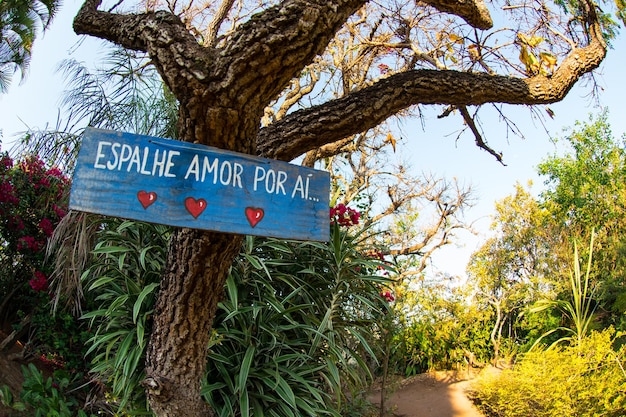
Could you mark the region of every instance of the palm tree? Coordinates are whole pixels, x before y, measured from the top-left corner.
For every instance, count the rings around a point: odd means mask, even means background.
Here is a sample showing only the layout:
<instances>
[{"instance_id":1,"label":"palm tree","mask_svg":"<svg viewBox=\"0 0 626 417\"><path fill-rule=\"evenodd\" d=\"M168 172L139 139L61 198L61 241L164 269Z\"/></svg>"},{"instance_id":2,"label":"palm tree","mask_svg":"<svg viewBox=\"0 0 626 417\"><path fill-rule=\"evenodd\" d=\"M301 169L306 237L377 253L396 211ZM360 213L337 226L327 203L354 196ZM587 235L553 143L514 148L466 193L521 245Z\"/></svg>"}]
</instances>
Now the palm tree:
<instances>
[{"instance_id":1,"label":"palm tree","mask_svg":"<svg viewBox=\"0 0 626 417\"><path fill-rule=\"evenodd\" d=\"M0 93L5 93L15 72L19 69L23 79L28 69L33 44L40 24L44 30L47 29L60 5L60 0L1 0L0 5Z\"/></svg>"}]
</instances>

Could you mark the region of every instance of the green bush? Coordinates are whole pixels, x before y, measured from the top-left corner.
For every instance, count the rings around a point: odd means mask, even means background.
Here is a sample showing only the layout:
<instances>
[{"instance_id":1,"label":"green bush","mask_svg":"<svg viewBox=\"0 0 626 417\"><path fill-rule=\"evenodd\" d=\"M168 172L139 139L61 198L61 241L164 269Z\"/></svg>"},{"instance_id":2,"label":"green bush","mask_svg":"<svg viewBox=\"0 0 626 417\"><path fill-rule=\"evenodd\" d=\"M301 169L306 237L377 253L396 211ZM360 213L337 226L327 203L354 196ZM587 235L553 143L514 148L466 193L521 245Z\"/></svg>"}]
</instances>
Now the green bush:
<instances>
[{"instance_id":1,"label":"green bush","mask_svg":"<svg viewBox=\"0 0 626 417\"><path fill-rule=\"evenodd\" d=\"M19 401L15 401L7 386L0 387L0 403L17 411L16 415L24 415L36 417L85 417L89 415L80 407L84 400L79 400L76 395L82 393L81 388L83 382L81 374L75 374L72 378L67 371L59 370L55 371L52 376L46 378L32 363L27 366L22 366L24 381Z\"/></svg>"},{"instance_id":2,"label":"green bush","mask_svg":"<svg viewBox=\"0 0 626 417\"><path fill-rule=\"evenodd\" d=\"M133 415L147 413L147 403L143 389L140 384L144 377L145 350L151 330L153 307L156 301L161 269L165 262L167 244L170 230L167 226L110 218L103 224L98 236L98 242L93 252L94 258L92 265L83 275L83 282L86 289L86 295L96 307L83 315L92 328L93 334L88 342L89 348L86 354L91 355L91 372L99 375L101 380L110 388L108 399L122 410Z\"/></svg>"},{"instance_id":3,"label":"green bush","mask_svg":"<svg viewBox=\"0 0 626 417\"><path fill-rule=\"evenodd\" d=\"M338 417L365 407L358 396L364 389L370 371L365 358L375 356L370 342L373 330L380 324L383 312L388 308L381 294L383 286L389 279L378 273L383 264L367 254L362 235L353 235L333 226L330 244L310 242L291 242L247 237L243 251L237 260L228 279L226 299L220 304L215 336L209 357L208 375L203 393L219 416L333 416Z\"/></svg>"},{"instance_id":4,"label":"green bush","mask_svg":"<svg viewBox=\"0 0 626 417\"><path fill-rule=\"evenodd\" d=\"M365 234L350 233L345 229L359 219L353 215L349 224L334 223L330 243L286 241L248 237L227 281L225 297L219 306L208 361L208 371L202 394L220 416L341 416L357 407L366 407L358 396L370 376L367 358L375 362L376 354L370 342L378 337L375 330L388 306L382 293L389 280L385 273L386 265L368 254ZM92 356L92 370L109 389L107 399L121 412L133 415L149 413L143 389L140 384L144 376L145 351L152 324L151 317L170 231L167 227L138 222L109 219L100 231L92 265L82 276L87 296L97 308L83 314L93 328L89 352Z\"/></svg>"},{"instance_id":5,"label":"green bush","mask_svg":"<svg viewBox=\"0 0 626 417\"><path fill-rule=\"evenodd\" d=\"M559 346L543 351L533 350L523 355L512 370L505 370L498 374L487 374L479 379L473 386L473 395L479 407L487 416L500 417L560 417L565 416L588 417L594 416L613 417L623 417L626 409L626 345L614 350L613 346L616 335L614 329L607 329L601 332L591 332L589 336L582 339L580 345L563 347Z\"/></svg>"}]
</instances>

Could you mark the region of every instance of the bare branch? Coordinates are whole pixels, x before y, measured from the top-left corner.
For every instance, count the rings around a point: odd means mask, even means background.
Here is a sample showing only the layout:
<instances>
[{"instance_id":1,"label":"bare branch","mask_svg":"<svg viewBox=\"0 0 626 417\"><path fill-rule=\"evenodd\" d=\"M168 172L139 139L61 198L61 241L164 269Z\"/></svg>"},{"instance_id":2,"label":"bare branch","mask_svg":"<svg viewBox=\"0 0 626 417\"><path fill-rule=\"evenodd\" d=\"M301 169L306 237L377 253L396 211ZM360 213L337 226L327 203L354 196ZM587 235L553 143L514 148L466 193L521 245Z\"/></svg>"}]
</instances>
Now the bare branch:
<instances>
[{"instance_id":1,"label":"bare branch","mask_svg":"<svg viewBox=\"0 0 626 417\"><path fill-rule=\"evenodd\" d=\"M503 161L502 157L502 153L497 152L487 145L479 131L475 123L473 117L469 113L466 106L457 106L463 118L475 137L475 142L478 147L486 151L493 156L504 166L506 166Z\"/></svg>"},{"instance_id":2,"label":"bare branch","mask_svg":"<svg viewBox=\"0 0 626 417\"><path fill-rule=\"evenodd\" d=\"M236 0L223 0L213 18L209 24L206 33L207 40L207 44L212 47L216 46L217 40L217 35L219 31L220 27L226 18L233 5Z\"/></svg>"}]
</instances>

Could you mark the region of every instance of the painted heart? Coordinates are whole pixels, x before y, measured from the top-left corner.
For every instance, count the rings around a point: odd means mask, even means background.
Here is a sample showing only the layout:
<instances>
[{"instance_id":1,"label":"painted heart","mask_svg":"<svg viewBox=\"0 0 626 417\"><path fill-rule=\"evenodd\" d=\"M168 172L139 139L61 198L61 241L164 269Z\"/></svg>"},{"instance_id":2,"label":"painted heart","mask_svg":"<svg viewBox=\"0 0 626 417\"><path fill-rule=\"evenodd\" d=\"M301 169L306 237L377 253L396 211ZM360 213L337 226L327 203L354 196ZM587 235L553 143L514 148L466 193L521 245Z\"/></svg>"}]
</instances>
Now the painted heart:
<instances>
[{"instance_id":1,"label":"painted heart","mask_svg":"<svg viewBox=\"0 0 626 417\"><path fill-rule=\"evenodd\" d=\"M185 198L185 207L190 214L195 218L196 218L204 211L207 206L207 201L201 198L196 200L196 199L192 197Z\"/></svg>"},{"instance_id":2,"label":"painted heart","mask_svg":"<svg viewBox=\"0 0 626 417\"><path fill-rule=\"evenodd\" d=\"M157 194L154 192L147 192L143 190L142 190L137 193L137 198L143 207L145 210L157 200Z\"/></svg>"},{"instance_id":3,"label":"painted heart","mask_svg":"<svg viewBox=\"0 0 626 417\"><path fill-rule=\"evenodd\" d=\"M264 215L264 210L261 208L251 207L247 207L245 210L245 214L248 221L253 228L263 219Z\"/></svg>"}]
</instances>

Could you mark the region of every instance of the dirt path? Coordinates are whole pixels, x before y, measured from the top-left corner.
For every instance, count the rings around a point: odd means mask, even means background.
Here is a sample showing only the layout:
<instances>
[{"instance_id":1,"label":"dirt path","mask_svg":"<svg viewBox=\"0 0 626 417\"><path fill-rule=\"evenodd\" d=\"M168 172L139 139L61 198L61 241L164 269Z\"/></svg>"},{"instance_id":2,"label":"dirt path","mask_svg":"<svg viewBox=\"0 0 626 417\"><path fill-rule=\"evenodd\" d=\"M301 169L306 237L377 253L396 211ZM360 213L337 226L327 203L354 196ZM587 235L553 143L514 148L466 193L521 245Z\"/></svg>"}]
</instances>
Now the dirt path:
<instances>
[{"instance_id":1,"label":"dirt path","mask_svg":"<svg viewBox=\"0 0 626 417\"><path fill-rule=\"evenodd\" d=\"M386 408L390 411L390 415L401 417L484 417L467 397L465 390L469 384L469 380L456 378L454 373L439 372L420 375L405 381L386 400ZM379 395L373 395L370 400L379 404Z\"/></svg>"}]
</instances>

